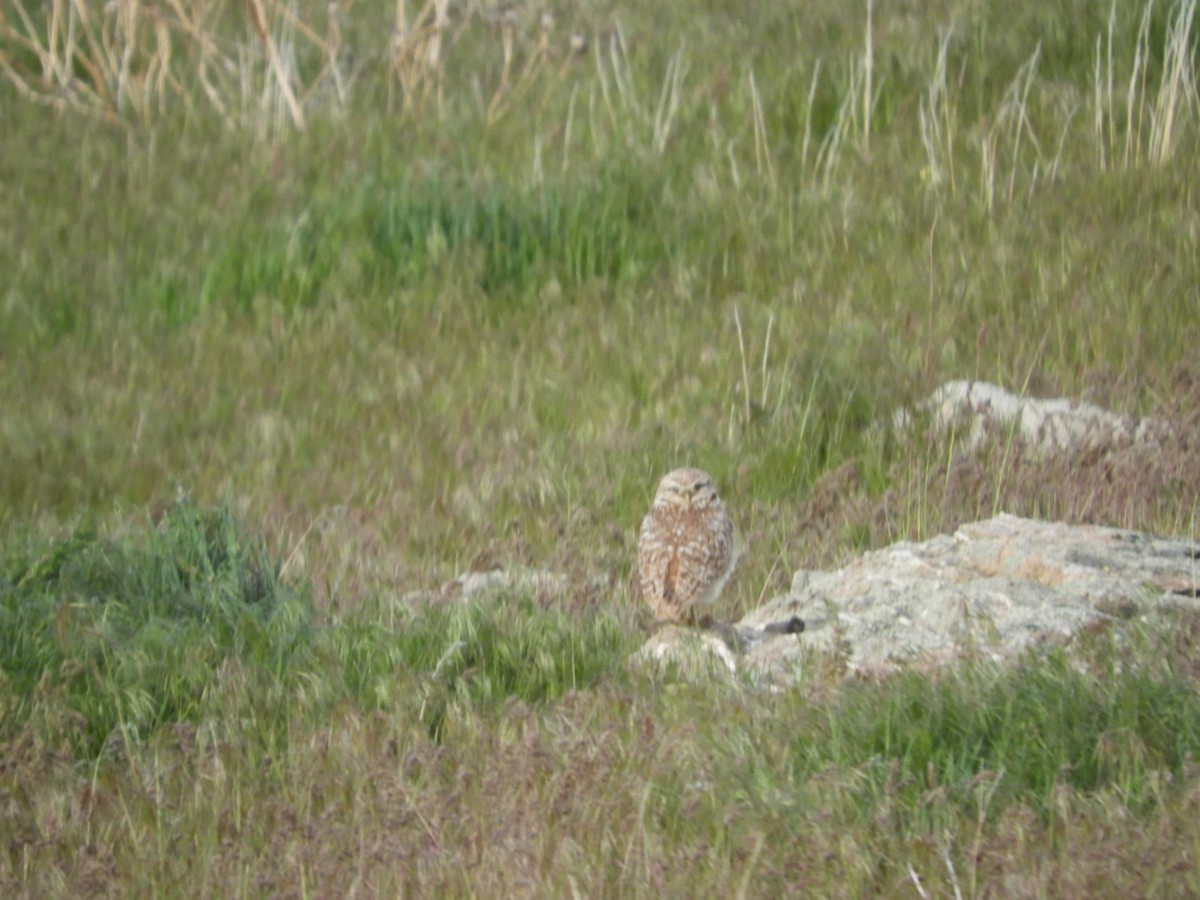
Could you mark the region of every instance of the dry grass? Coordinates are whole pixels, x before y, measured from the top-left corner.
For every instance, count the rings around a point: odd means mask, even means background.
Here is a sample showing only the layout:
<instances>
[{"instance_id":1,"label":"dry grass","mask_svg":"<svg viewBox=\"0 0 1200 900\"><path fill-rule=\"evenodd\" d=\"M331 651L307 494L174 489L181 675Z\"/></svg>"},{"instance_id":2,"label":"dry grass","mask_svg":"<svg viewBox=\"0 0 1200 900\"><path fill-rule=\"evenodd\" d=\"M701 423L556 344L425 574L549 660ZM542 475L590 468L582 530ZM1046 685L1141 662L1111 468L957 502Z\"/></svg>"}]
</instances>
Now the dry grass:
<instances>
[{"instance_id":1,"label":"dry grass","mask_svg":"<svg viewBox=\"0 0 1200 900\"><path fill-rule=\"evenodd\" d=\"M1180 367L1171 381L1171 389L1146 414L1169 427L1155 443L1090 447L1085 450L1050 452L1000 437L972 452L955 446L952 438L919 437L930 446L924 462L898 461L886 479L891 486L880 494L871 490L860 465L850 461L820 478L802 504L790 540L795 542L794 556L807 568L827 567L844 559L847 545L880 546L894 541L919 539L927 533L949 533L964 524L990 517L1002 511L1033 518L1138 529L1153 521L1163 534L1195 535L1200 487L1200 448L1197 444L1200 391L1193 366ZM1100 391L1103 377L1094 380Z\"/></svg>"},{"instance_id":2,"label":"dry grass","mask_svg":"<svg viewBox=\"0 0 1200 900\"><path fill-rule=\"evenodd\" d=\"M6 825L7 856L0 873L6 895L266 893L279 896L332 893L661 896L706 889L755 895L857 896L866 893L989 896L1083 895L1109 898L1149 890L1160 896L1189 896L1200 886L1194 855L1196 796L1190 771L1152 776L1150 810L1134 815L1119 787L1084 794L1062 785L1048 799L1048 811L996 795L1005 773L981 771L966 785L941 784L933 775L913 793L912 774L896 763L864 808L861 793L876 767L837 765L801 778L791 733L794 728L821 729L821 710L795 701L741 703L686 690L654 691L601 688L570 694L552 708L538 711L514 701L495 716L465 713L437 743L401 717L339 707L326 722L296 725L279 751L264 753L220 720L170 730L125 756L79 770L45 755L11 755L0 786L17 813Z\"/></svg>"},{"instance_id":3,"label":"dry grass","mask_svg":"<svg viewBox=\"0 0 1200 900\"><path fill-rule=\"evenodd\" d=\"M21 0L8 0L10 12L0 14L0 72L25 98L61 110L68 109L112 120L155 121L179 105L194 111L208 109L228 125L270 131L305 130L311 113L345 112L359 77L385 85L387 112L418 116L443 107L447 62L465 32L490 44L501 58L486 104L487 120L492 122L532 87L553 62L566 63L585 46L581 35L563 33L548 10L532 24L512 10L485 11L431 0L415 9L398 0L391 22L374 10L355 10L353 2L313 3L249 0L243 4L212 0L170 0L158 4L137 0L112 0L101 7L79 0L54 0L38 8ZM347 32L363 43L348 44Z\"/></svg>"}]
</instances>

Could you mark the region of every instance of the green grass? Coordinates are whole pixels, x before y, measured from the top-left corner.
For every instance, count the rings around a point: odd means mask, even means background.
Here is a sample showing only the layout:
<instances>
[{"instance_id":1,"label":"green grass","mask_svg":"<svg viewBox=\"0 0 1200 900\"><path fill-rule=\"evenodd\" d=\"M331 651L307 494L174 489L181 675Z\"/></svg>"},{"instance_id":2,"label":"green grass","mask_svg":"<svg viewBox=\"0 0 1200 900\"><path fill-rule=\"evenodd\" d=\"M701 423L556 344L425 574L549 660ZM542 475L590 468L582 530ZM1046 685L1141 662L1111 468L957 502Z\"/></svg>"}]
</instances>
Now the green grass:
<instances>
[{"instance_id":1,"label":"green grass","mask_svg":"<svg viewBox=\"0 0 1200 900\"><path fill-rule=\"evenodd\" d=\"M336 698L348 698L364 709L397 709L397 673L410 677L421 696L420 717L437 738L451 706L490 708L512 699L538 703L587 686L608 674L631 648L629 635L614 616L600 613L579 624L517 595L498 598L492 606L403 607L382 617L378 605L367 606L333 627L314 626L309 590L279 581L280 568L257 538L245 534L227 508L202 509L183 498L168 509L161 522L120 539L101 538L92 527L82 527L55 541L27 534L4 567L0 667L14 702L4 724L7 739L23 731L47 704L60 708L76 727L66 736L80 758L92 757L114 739L139 740L167 726L198 723L230 712L222 682L231 666L238 674L238 692L252 696L246 711L269 742L286 738L288 698L319 682L317 715Z\"/></svg>"},{"instance_id":2,"label":"green grass","mask_svg":"<svg viewBox=\"0 0 1200 900\"><path fill-rule=\"evenodd\" d=\"M815 740L796 739L797 751L813 763L861 766L870 776L864 789L866 813L873 811L875 799L901 780L900 800L919 816L920 797L933 786L942 786L953 795L969 801L980 778L993 778L996 791L991 803L998 809L1019 800L1047 814L1061 786L1083 793L1114 789L1131 805L1147 799L1153 783L1162 772L1180 772L1200 748L1200 732L1195 728L1198 697L1192 686L1178 679L1136 672L1108 681L1075 670L1062 655L1028 661L1017 671L997 673L982 667L936 683L919 676L903 676L880 697L880 691L858 692L828 709L828 730Z\"/></svg>"},{"instance_id":3,"label":"green grass","mask_svg":"<svg viewBox=\"0 0 1200 900\"><path fill-rule=\"evenodd\" d=\"M288 883L295 875L262 855L290 847L321 885L337 883L349 873L320 849L392 827L396 845L369 853L373 880L410 889L504 887L525 868L524 853L542 859L546 887L582 878L593 890L644 891L750 880L766 893L807 881L836 894L838 866L853 865L849 889L896 889L910 875L901 862L922 863L925 879L945 876L934 850L976 845L960 862L973 879L990 865L977 852L1041 834L1067 855L1073 829L1103 826L1115 805L1136 823L1169 819L1200 748L1200 697L1190 676L1191 650L1163 627L1116 640L1097 635L1083 654L1030 653L1014 668L973 661L933 679L910 673L876 684L835 686L813 681L786 695L653 680L626 670L625 659L638 640L611 610L567 615L512 591L469 603L405 604L380 596L324 623L315 623L305 591L278 580L278 566L225 508L203 509L184 499L154 523L112 538L84 526L53 541L25 534L3 556L0 687L6 767L0 786L17 810L3 827L10 854L0 859L0 878L15 890L53 890L48 870L28 871L28 854L65 853L60 870L69 880L86 879L88 867L66 848L95 839L111 862L113 883L135 891L243 889L235 872L201 871L214 856L234 868L253 859L260 878ZM471 864L473 845L499 829L518 855L483 871ZM440 847L448 864L401 873L393 864L423 845ZM81 814L72 822L53 821L53 796L82 790ZM570 846L595 848L594 854L547 863ZM291 832L298 815L318 830L305 839ZM221 846L223 833L247 843L232 857ZM1070 885L1092 870L1067 866L1061 874ZM855 844L830 845L829 829L852 836ZM812 846L823 843L830 868L812 859ZM1165 845L1152 865L1176 865Z\"/></svg>"},{"instance_id":4,"label":"green grass","mask_svg":"<svg viewBox=\"0 0 1200 900\"><path fill-rule=\"evenodd\" d=\"M390 8L294 3L306 33L265 0L267 32L300 106L289 108L264 40L235 3L184 26L171 6L167 63L148 12L119 34L117 9L48 41L48 16L73 6L10 2L0 41L0 445L0 891L6 895L266 894L621 895L920 894L1097 896L1194 894L1195 683L1187 618L1132 642L1100 647L1082 670L1053 655L1002 672L979 665L939 678L844 686L818 674L784 697L653 682L624 668L641 635L629 579L637 524L663 471L696 464L715 474L746 549L719 613L731 619L787 586L796 568L833 565L894 539L922 539L997 510L1195 535L1200 275L1194 7L1182 2L878 5L791 1L752 12L724 0L631 9L604 3L520 10L512 23L453 6L434 66L425 40L440 27L414 9L401 47ZM1077 396L1177 426L1156 457L1040 461L1002 447L968 460L943 443L887 434L876 425L946 380L978 377L1036 395ZM459 573L496 567L551 569L564 590L456 604L436 592Z\"/></svg>"},{"instance_id":5,"label":"green grass","mask_svg":"<svg viewBox=\"0 0 1200 900\"><path fill-rule=\"evenodd\" d=\"M277 569L258 540L247 538L226 510L201 510L182 500L169 510L160 525L123 542L101 538L93 528L83 527L54 542L31 534L4 564L1 670L18 701L4 722L8 738L21 729L42 703L61 704L62 711L77 717L78 727L70 735L77 754L94 755L114 736L132 740L162 727L219 713L210 693L225 663L243 664L257 686L276 694L292 680L311 644L311 603L305 594L279 584Z\"/></svg>"}]
</instances>

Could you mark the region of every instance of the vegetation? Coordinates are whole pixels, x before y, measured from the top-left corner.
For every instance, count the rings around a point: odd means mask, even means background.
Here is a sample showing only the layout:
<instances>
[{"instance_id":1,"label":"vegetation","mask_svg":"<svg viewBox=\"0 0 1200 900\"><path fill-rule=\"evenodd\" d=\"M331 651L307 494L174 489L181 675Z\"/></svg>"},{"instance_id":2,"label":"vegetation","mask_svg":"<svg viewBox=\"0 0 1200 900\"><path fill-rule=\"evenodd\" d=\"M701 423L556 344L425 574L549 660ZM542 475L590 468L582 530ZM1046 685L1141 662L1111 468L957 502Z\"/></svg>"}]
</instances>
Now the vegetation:
<instances>
[{"instance_id":1,"label":"vegetation","mask_svg":"<svg viewBox=\"0 0 1200 900\"><path fill-rule=\"evenodd\" d=\"M720 609L732 618L784 588L797 568L835 565L864 548L924 537L1000 510L1194 536L1200 478L1198 99L1195 1L896 5L782 2L755 11L721 0L626 9L598 2L505 7L432 0L421 8L294 2L4 0L0 18L0 658L0 892L7 896L433 894L437 895L1184 896L1197 893L1198 620L1186 616L998 669L978 662L939 676L846 684L822 661L787 695L652 680L625 667L643 632L630 577L636 525L665 469L693 463L716 475L747 549ZM943 380L980 377L1037 395L1072 395L1175 425L1157 456L1036 459L1007 446L967 459L954 445L877 427ZM565 580L551 596L514 588L464 603L439 588L462 571L548 569Z\"/></svg>"}]
</instances>

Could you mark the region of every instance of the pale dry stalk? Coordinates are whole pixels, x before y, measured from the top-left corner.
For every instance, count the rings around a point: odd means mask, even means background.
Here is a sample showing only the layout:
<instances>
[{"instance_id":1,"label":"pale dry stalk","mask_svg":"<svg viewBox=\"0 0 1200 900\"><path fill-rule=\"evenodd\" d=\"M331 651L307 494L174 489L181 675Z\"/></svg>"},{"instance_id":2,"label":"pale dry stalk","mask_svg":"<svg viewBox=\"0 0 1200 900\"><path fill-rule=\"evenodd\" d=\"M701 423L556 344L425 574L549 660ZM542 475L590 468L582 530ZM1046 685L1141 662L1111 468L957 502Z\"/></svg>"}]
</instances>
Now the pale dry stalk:
<instances>
[{"instance_id":1,"label":"pale dry stalk","mask_svg":"<svg viewBox=\"0 0 1200 900\"><path fill-rule=\"evenodd\" d=\"M288 109L293 125L300 131L305 130L305 119L303 110L296 96L291 75L283 63L277 44L267 26L267 17L262 0L245 0L250 21L262 44L277 87Z\"/></svg>"},{"instance_id":2,"label":"pale dry stalk","mask_svg":"<svg viewBox=\"0 0 1200 900\"><path fill-rule=\"evenodd\" d=\"M410 21L405 0L397 0L396 15L391 52L391 72L401 91L402 107L406 112L423 105L432 94L440 97L443 70L442 55L444 33L448 23L448 0L428 0ZM389 110L393 107L389 85Z\"/></svg>"},{"instance_id":3,"label":"pale dry stalk","mask_svg":"<svg viewBox=\"0 0 1200 900\"><path fill-rule=\"evenodd\" d=\"M520 71L513 79L510 75L516 53L516 40L515 17L506 15L500 19L502 52L502 67L500 81L488 105L487 119L490 124L496 122L518 98L524 95L535 82L537 77L544 69L549 56L550 42L550 33L553 23L552 17L544 16L539 24L538 34L531 50L526 56Z\"/></svg>"}]
</instances>

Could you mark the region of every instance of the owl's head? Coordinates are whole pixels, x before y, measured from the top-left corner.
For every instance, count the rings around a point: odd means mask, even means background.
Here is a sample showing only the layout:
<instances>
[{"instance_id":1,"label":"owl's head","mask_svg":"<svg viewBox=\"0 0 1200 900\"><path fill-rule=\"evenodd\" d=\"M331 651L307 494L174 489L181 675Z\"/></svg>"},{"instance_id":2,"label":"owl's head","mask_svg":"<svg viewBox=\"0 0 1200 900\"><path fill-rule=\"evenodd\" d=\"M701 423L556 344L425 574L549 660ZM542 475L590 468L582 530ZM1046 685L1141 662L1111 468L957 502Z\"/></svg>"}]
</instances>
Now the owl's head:
<instances>
[{"instance_id":1,"label":"owl's head","mask_svg":"<svg viewBox=\"0 0 1200 900\"><path fill-rule=\"evenodd\" d=\"M664 506L699 509L720 505L720 500L713 479L704 471L693 468L682 468L671 471L663 477L659 484L654 501L654 506Z\"/></svg>"}]
</instances>

